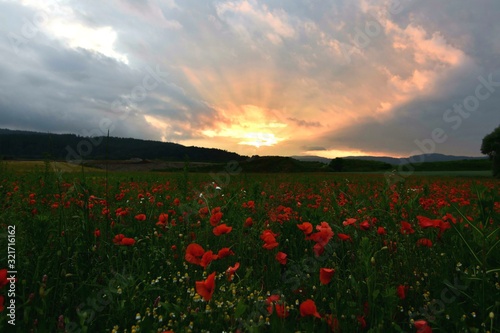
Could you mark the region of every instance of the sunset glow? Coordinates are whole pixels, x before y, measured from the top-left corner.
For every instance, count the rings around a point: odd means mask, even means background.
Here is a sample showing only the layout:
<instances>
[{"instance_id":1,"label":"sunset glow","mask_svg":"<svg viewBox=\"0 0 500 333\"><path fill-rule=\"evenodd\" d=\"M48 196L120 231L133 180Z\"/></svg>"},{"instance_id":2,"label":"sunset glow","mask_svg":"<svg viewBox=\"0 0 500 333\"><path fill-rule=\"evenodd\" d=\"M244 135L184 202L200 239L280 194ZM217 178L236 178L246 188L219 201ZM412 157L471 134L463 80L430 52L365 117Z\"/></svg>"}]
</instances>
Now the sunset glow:
<instances>
[{"instance_id":1,"label":"sunset glow","mask_svg":"<svg viewBox=\"0 0 500 333\"><path fill-rule=\"evenodd\" d=\"M498 124L500 72L498 33L500 26L494 13L500 10L500 3L488 0L479 7L467 1L429 2L400 1L397 7L387 1L331 1L322 5L307 1L287 2L244 0L207 1L196 3L176 1L122 1L99 3L70 1L42 3L27 0L0 2L0 29L8 39L3 40L0 70L6 79L0 82L1 127L59 133L93 133L109 120L112 136L129 137L224 149L246 155L315 155L327 157L363 155L408 156L417 150L427 153L418 143L430 140L434 129L442 129L447 140L427 146L437 153L478 156L481 138ZM475 102L474 111L463 111L466 103ZM476 15L461 15L473 11ZM477 91L485 97L475 97Z\"/></svg>"}]
</instances>

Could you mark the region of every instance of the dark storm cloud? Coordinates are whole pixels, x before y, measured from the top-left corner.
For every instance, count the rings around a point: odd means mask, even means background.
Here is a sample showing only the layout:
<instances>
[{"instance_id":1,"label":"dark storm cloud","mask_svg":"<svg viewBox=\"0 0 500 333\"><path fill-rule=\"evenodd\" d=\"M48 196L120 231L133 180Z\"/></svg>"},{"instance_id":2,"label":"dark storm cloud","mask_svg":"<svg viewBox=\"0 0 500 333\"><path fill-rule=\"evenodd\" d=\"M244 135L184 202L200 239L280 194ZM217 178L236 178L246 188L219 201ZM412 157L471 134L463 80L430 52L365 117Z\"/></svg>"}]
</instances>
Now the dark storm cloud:
<instances>
[{"instance_id":1,"label":"dark storm cloud","mask_svg":"<svg viewBox=\"0 0 500 333\"><path fill-rule=\"evenodd\" d=\"M104 119L110 119L115 135L182 141L205 138L202 131L234 133L234 148L247 133L236 133L244 128L252 135L261 130L259 125L245 122L244 105L252 105L281 125L266 129L281 140L275 150L288 149L290 154L300 153L299 149L324 151L331 150L377 151L405 155L420 147L415 143L431 138L433 129L442 128L448 139L435 145L438 153L476 154L482 137L498 125L499 87L495 88L468 117L446 112L475 92L480 75L483 79L500 68L500 25L496 17L500 9L499 1L483 0L480 5L469 1L421 1L399 0L399 6L390 6L395 1L255 1L157 1L151 0L77 1L41 3L33 0L20 1L4 1L0 3L0 74L0 127L57 132L89 133L97 130ZM206 143L223 145L231 138L214 136ZM242 121L246 126L236 127Z\"/></svg>"}]
</instances>

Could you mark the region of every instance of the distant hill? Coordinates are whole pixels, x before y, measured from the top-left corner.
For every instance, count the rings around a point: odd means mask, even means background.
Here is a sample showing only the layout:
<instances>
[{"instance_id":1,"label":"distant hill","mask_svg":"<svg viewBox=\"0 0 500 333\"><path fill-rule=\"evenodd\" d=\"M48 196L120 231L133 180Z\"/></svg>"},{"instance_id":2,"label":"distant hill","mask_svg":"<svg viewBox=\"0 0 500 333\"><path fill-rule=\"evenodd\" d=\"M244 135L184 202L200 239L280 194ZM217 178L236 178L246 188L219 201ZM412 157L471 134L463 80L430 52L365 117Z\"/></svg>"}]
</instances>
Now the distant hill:
<instances>
[{"instance_id":1,"label":"distant hill","mask_svg":"<svg viewBox=\"0 0 500 333\"><path fill-rule=\"evenodd\" d=\"M340 158L334 158L328 166L330 167L332 171L339 172L374 172L381 171L390 170L395 167L391 164L379 161L365 160L358 159Z\"/></svg>"},{"instance_id":2,"label":"distant hill","mask_svg":"<svg viewBox=\"0 0 500 333\"><path fill-rule=\"evenodd\" d=\"M285 172L289 173L308 172L328 172L332 170L329 167L323 163L311 161L300 161L291 157L273 156L252 156L252 157L238 163L238 166L242 172L257 173L272 173ZM190 170L204 172L211 171L215 172L221 169L221 165L213 165L211 166L199 167L193 166Z\"/></svg>"},{"instance_id":3,"label":"distant hill","mask_svg":"<svg viewBox=\"0 0 500 333\"><path fill-rule=\"evenodd\" d=\"M300 161L313 162L320 162L325 164L329 164L332 159L318 156L308 156L310 155L299 156L295 155L297 156L292 156L290 157Z\"/></svg>"},{"instance_id":4,"label":"distant hill","mask_svg":"<svg viewBox=\"0 0 500 333\"><path fill-rule=\"evenodd\" d=\"M303 161L308 161L327 164L332 171L341 172L376 172L396 168L397 166L411 163L412 167L414 171L474 171L491 170L492 166L491 161L486 157L479 157L457 156L438 154L424 154L422 155L417 155L406 158L383 157L373 156L353 156L331 159L315 156L294 156L294 158Z\"/></svg>"},{"instance_id":5,"label":"distant hill","mask_svg":"<svg viewBox=\"0 0 500 333\"><path fill-rule=\"evenodd\" d=\"M430 154L414 155L409 157L401 158L392 157L384 156L348 156L342 157L343 159L356 160L365 160L382 162L390 164L395 165L405 164L413 162L413 164L420 162L443 162L447 161L470 160L476 160L487 159L487 157L481 157L459 156L439 154L435 153L436 154ZM303 161L314 161L321 162L327 164L333 159L317 156L312 156L306 155L304 156L291 156L292 158L297 159Z\"/></svg>"},{"instance_id":6,"label":"distant hill","mask_svg":"<svg viewBox=\"0 0 500 333\"><path fill-rule=\"evenodd\" d=\"M349 156L344 158L348 159L369 160L383 162L388 163L394 165L406 164L410 163L415 164L426 162L444 162L449 161L468 160L481 159L485 159L488 157L479 157L461 156L447 155L435 153L433 154L429 154L415 155L404 158L385 157L371 156Z\"/></svg>"},{"instance_id":7,"label":"distant hill","mask_svg":"<svg viewBox=\"0 0 500 333\"><path fill-rule=\"evenodd\" d=\"M182 161L187 159L192 162L204 162L221 163L233 160L240 161L249 158L235 153L213 148L189 147L174 143L115 137L84 137L73 134L49 134L45 133L0 129L0 155L7 159L38 159L49 158L59 160L77 161L81 160L79 153L83 155L84 159L101 160L105 159L114 160L126 160L134 158L145 159L160 159L166 161Z\"/></svg>"}]
</instances>

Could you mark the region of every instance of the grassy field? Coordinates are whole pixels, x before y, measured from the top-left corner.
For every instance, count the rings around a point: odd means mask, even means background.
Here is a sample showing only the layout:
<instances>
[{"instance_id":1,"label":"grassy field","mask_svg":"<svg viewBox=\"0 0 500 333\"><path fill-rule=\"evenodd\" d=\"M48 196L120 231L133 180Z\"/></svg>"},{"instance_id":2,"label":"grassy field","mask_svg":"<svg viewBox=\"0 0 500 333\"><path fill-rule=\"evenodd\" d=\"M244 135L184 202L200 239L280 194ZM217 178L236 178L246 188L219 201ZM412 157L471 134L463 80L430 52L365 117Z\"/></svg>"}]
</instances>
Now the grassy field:
<instances>
[{"instance_id":1,"label":"grassy field","mask_svg":"<svg viewBox=\"0 0 500 333\"><path fill-rule=\"evenodd\" d=\"M384 332L500 332L500 257L499 253L500 183L482 174L460 173L463 177L433 173L415 173L396 182L380 174L338 174L334 173L256 174L239 173L238 165L228 165L216 173L104 172L57 164L25 162L19 164L3 163L0 167L0 332Z\"/></svg>"}]
</instances>

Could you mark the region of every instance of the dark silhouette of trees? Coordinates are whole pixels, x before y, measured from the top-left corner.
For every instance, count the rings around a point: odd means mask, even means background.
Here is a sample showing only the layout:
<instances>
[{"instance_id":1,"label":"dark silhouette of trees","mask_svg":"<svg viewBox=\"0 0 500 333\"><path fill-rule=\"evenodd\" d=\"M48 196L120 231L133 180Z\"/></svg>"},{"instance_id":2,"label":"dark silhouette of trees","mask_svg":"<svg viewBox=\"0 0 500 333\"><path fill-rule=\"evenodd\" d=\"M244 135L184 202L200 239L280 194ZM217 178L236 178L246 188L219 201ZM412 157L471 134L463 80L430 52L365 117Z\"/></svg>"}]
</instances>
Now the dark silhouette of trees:
<instances>
[{"instance_id":1,"label":"dark silhouette of trees","mask_svg":"<svg viewBox=\"0 0 500 333\"><path fill-rule=\"evenodd\" d=\"M43 159L49 156L53 159L71 161L90 160L125 160L135 158L151 160L155 159L167 161L183 161L187 158L193 162L206 162L223 163L231 160L240 161L245 160L247 156L241 156L235 153L213 148L189 147L174 143L114 137L85 137L72 134L50 134L34 132L4 130L0 129L0 155L7 159Z\"/></svg>"},{"instance_id":2,"label":"dark silhouette of trees","mask_svg":"<svg viewBox=\"0 0 500 333\"><path fill-rule=\"evenodd\" d=\"M493 162L493 177L500 177L500 126L498 126L493 132L485 136L483 139L481 147L481 153L488 155Z\"/></svg>"}]
</instances>

